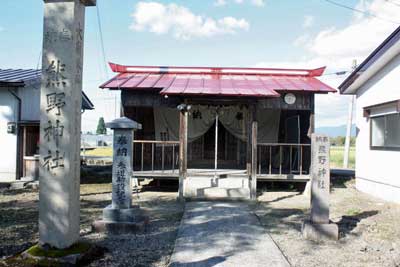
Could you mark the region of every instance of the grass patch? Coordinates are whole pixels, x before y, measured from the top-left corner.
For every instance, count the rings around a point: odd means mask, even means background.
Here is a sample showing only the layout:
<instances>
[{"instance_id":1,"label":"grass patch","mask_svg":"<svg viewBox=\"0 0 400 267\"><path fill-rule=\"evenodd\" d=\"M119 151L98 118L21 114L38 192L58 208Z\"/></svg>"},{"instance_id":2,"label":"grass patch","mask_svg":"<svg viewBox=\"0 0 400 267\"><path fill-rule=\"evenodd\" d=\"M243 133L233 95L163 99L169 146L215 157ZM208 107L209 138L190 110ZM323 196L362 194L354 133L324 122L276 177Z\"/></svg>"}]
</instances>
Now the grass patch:
<instances>
[{"instance_id":1,"label":"grass patch","mask_svg":"<svg viewBox=\"0 0 400 267\"><path fill-rule=\"evenodd\" d=\"M87 150L85 153L86 156L95 156L108 157L112 157L112 147L99 147L92 150Z\"/></svg>"},{"instance_id":2,"label":"grass patch","mask_svg":"<svg viewBox=\"0 0 400 267\"><path fill-rule=\"evenodd\" d=\"M330 167L333 168L339 168L343 167L344 149L344 147L342 146L331 146L330 149ZM350 169L354 169L355 167L355 147L350 147L349 162L349 167Z\"/></svg>"},{"instance_id":3,"label":"grass patch","mask_svg":"<svg viewBox=\"0 0 400 267\"><path fill-rule=\"evenodd\" d=\"M352 209L348 209L346 212L346 215L350 216L354 216L358 215L362 212L361 209L357 208L350 208Z\"/></svg>"},{"instance_id":4,"label":"grass patch","mask_svg":"<svg viewBox=\"0 0 400 267\"><path fill-rule=\"evenodd\" d=\"M57 248L44 249L38 245L36 245L27 250L29 251L26 252L33 256L40 257L58 258L74 254L78 254L86 252L90 249L91 245L87 243L79 242L66 249L55 249Z\"/></svg>"}]
</instances>

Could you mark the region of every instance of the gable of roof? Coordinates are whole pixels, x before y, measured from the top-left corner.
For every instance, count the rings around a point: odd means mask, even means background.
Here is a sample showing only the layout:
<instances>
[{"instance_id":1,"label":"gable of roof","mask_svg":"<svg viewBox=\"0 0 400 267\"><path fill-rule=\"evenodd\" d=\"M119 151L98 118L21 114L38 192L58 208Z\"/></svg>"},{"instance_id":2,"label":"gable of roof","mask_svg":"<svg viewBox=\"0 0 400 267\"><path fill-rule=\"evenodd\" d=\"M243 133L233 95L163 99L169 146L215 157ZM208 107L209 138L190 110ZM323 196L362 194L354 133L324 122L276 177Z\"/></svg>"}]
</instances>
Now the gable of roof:
<instances>
[{"instance_id":1,"label":"gable of roof","mask_svg":"<svg viewBox=\"0 0 400 267\"><path fill-rule=\"evenodd\" d=\"M399 27L388 37L366 58L338 87L341 94L353 94L367 81L375 74L381 69L391 60L400 53L400 27Z\"/></svg>"},{"instance_id":2,"label":"gable of roof","mask_svg":"<svg viewBox=\"0 0 400 267\"><path fill-rule=\"evenodd\" d=\"M30 83L40 82L42 70L40 69L0 69L0 87L23 87ZM86 94L82 90L82 110L93 110L94 106Z\"/></svg>"}]
</instances>

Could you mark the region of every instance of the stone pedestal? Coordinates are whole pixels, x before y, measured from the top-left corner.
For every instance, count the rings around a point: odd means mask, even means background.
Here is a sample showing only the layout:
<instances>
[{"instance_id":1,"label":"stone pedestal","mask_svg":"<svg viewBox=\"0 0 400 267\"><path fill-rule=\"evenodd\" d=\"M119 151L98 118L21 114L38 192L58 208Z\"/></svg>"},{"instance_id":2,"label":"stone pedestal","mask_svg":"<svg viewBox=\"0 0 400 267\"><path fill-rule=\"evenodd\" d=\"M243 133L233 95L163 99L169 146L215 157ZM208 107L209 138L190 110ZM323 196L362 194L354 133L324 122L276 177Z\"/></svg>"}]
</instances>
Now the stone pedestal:
<instances>
[{"instance_id":1,"label":"stone pedestal","mask_svg":"<svg viewBox=\"0 0 400 267\"><path fill-rule=\"evenodd\" d=\"M322 223L324 224L318 223L314 223L310 221L305 221L302 225L302 229L303 237L309 240L318 241L320 241L326 239L338 240L339 236L339 234L338 225L334 223Z\"/></svg>"},{"instance_id":2,"label":"stone pedestal","mask_svg":"<svg viewBox=\"0 0 400 267\"><path fill-rule=\"evenodd\" d=\"M147 220L139 206L132 206L132 186L131 182L132 174L132 167L133 155L132 151L133 143L133 130L141 129L141 125L125 117L123 117L106 124L107 127L114 130L113 149L112 191L112 204L106 207L103 211L103 220L94 222L93 226L96 231L104 231L116 234L120 234L132 232L142 229L147 222Z\"/></svg>"},{"instance_id":3,"label":"stone pedestal","mask_svg":"<svg viewBox=\"0 0 400 267\"><path fill-rule=\"evenodd\" d=\"M80 142L82 74L84 35L85 6L91 6L96 4L96 0L44 0L44 23L42 69L42 78L40 108L41 112L40 121L40 149L39 178L40 182L39 203L39 229L40 243L61 249L69 247L79 239L80 223Z\"/></svg>"},{"instance_id":4,"label":"stone pedestal","mask_svg":"<svg viewBox=\"0 0 400 267\"><path fill-rule=\"evenodd\" d=\"M329 217L329 206L330 184L330 177L329 154L330 148L329 137L322 135L312 134L311 141L311 171L310 169L311 176L311 213L310 220L304 222L302 229L303 236L307 239L318 241L325 238L338 240L338 226L335 224L330 222Z\"/></svg>"}]
</instances>

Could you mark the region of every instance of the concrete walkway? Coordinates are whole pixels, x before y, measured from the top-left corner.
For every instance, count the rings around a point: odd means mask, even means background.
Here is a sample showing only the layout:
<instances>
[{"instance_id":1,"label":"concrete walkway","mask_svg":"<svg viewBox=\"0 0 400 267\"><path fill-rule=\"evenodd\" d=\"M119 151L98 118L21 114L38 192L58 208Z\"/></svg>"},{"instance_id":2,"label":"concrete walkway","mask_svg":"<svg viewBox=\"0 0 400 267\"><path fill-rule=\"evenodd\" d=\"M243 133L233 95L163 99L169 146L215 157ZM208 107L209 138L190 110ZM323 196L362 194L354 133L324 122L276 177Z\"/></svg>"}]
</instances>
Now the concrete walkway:
<instances>
[{"instance_id":1,"label":"concrete walkway","mask_svg":"<svg viewBox=\"0 0 400 267\"><path fill-rule=\"evenodd\" d=\"M185 211L179 230L173 254L171 258L170 266L197 266L201 267L222 266L249 266L288 267L290 265L279 249L265 230L260 224L257 218L250 209L247 203L239 202L190 202L186 204Z\"/></svg>"}]
</instances>

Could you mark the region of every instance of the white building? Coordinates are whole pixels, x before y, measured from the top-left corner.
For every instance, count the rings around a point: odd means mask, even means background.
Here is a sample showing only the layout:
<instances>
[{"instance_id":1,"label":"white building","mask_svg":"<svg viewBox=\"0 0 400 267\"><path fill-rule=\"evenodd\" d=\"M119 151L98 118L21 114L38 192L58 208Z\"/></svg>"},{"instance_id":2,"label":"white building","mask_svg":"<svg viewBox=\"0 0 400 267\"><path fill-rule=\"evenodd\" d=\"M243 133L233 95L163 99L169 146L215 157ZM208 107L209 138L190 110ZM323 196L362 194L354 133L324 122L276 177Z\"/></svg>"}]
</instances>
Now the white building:
<instances>
[{"instance_id":1,"label":"white building","mask_svg":"<svg viewBox=\"0 0 400 267\"><path fill-rule=\"evenodd\" d=\"M356 149L356 186L359 190L383 199L400 203L400 80L400 26L374 51L368 57L339 87L342 94L355 94L357 110L356 115L357 134Z\"/></svg>"},{"instance_id":2,"label":"white building","mask_svg":"<svg viewBox=\"0 0 400 267\"><path fill-rule=\"evenodd\" d=\"M24 176L25 167L24 162L24 157L36 155L38 149L39 135L40 105L41 70L24 70L0 69L0 182L7 181L12 181ZM82 103L82 109L93 109L93 105L83 92Z\"/></svg>"}]
</instances>

